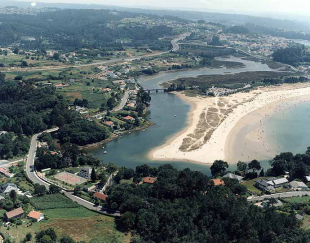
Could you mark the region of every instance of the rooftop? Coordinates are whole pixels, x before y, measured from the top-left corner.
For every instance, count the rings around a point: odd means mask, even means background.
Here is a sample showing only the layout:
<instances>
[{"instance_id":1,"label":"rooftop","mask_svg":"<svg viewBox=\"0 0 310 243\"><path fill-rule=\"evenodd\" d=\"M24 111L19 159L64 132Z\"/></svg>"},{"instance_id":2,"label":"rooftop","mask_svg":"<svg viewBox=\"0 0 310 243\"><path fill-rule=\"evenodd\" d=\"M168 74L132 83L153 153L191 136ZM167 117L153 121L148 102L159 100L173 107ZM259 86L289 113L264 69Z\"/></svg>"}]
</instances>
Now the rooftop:
<instances>
[{"instance_id":1,"label":"rooftop","mask_svg":"<svg viewBox=\"0 0 310 243\"><path fill-rule=\"evenodd\" d=\"M24 211L21 207L19 208L18 208L9 212L6 213L7 218L9 219L15 217L24 213Z\"/></svg>"},{"instance_id":2,"label":"rooftop","mask_svg":"<svg viewBox=\"0 0 310 243\"><path fill-rule=\"evenodd\" d=\"M224 181L221 179L213 179L210 181L213 181L215 186L221 185L225 185Z\"/></svg>"},{"instance_id":3,"label":"rooftop","mask_svg":"<svg viewBox=\"0 0 310 243\"><path fill-rule=\"evenodd\" d=\"M143 183L154 184L156 182L157 178L155 177L144 177L143 179Z\"/></svg>"},{"instance_id":4,"label":"rooftop","mask_svg":"<svg viewBox=\"0 0 310 243\"><path fill-rule=\"evenodd\" d=\"M105 201L108 196L102 193L97 192L95 193L94 193L93 197L100 199Z\"/></svg>"},{"instance_id":5,"label":"rooftop","mask_svg":"<svg viewBox=\"0 0 310 243\"><path fill-rule=\"evenodd\" d=\"M31 211L28 215L29 218L37 219L38 220L42 214L41 212Z\"/></svg>"}]
</instances>

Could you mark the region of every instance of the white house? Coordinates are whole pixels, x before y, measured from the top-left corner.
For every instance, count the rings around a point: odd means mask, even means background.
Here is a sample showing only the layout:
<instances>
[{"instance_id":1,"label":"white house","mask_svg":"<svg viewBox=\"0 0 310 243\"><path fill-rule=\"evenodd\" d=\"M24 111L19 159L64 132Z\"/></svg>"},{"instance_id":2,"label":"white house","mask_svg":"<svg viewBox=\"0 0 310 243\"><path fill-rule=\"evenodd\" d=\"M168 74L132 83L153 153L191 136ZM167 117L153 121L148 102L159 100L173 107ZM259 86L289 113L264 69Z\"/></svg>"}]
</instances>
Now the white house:
<instances>
[{"instance_id":1,"label":"white house","mask_svg":"<svg viewBox=\"0 0 310 243\"><path fill-rule=\"evenodd\" d=\"M293 181L289 183L289 185L292 189L297 190L308 189L308 187L305 183L298 181Z\"/></svg>"},{"instance_id":2,"label":"white house","mask_svg":"<svg viewBox=\"0 0 310 243\"><path fill-rule=\"evenodd\" d=\"M224 174L223 178L227 178L234 179L238 180L240 183L243 179L243 177L232 173L229 173L225 175Z\"/></svg>"},{"instance_id":3,"label":"white house","mask_svg":"<svg viewBox=\"0 0 310 243\"><path fill-rule=\"evenodd\" d=\"M0 188L0 193L7 194L8 194L13 190L15 190L17 192L18 190L17 186L15 184L11 183L6 183L8 184L1 185Z\"/></svg>"},{"instance_id":4,"label":"white house","mask_svg":"<svg viewBox=\"0 0 310 243\"><path fill-rule=\"evenodd\" d=\"M28 214L28 218L36 220L38 222L39 222L44 219L44 214L40 212L32 211Z\"/></svg>"}]
</instances>

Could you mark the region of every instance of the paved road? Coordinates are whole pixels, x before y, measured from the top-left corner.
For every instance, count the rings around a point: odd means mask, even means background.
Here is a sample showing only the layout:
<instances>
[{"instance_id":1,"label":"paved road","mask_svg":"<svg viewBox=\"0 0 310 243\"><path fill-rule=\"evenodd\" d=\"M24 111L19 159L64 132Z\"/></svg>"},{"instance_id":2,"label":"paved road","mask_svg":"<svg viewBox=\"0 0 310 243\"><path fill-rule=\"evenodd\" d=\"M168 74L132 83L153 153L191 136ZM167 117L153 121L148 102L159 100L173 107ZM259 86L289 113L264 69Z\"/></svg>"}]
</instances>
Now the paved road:
<instances>
[{"instance_id":1,"label":"paved road","mask_svg":"<svg viewBox=\"0 0 310 243\"><path fill-rule=\"evenodd\" d=\"M178 51L180 48L178 42L182 40L186 39L186 37L190 36L191 33L189 32L190 33L186 33L182 34L177 38L171 41L172 46L172 50L170 51L174 52Z\"/></svg>"},{"instance_id":2,"label":"paved road","mask_svg":"<svg viewBox=\"0 0 310 243\"><path fill-rule=\"evenodd\" d=\"M38 183L38 184L46 186L48 189L49 185L49 184L38 177L36 172L34 168L34 164L37 148L37 141L38 137L43 133L38 133L40 134L36 134L32 137L31 142L30 149L29 149L27 161L26 166L26 173L28 178L34 183ZM55 128L44 131L44 132L49 133L53 132L58 130L58 128Z\"/></svg>"},{"instance_id":3,"label":"paved road","mask_svg":"<svg viewBox=\"0 0 310 243\"><path fill-rule=\"evenodd\" d=\"M81 198L77 197L73 195L73 192L69 192L63 191L66 196L67 197L71 199L72 201L76 202L80 205L90 210L110 216L116 217L120 217L120 213L116 211L103 208L92 203L88 201Z\"/></svg>"},{"instance_id":4,"label":"paved road","mask_svg":"<svg viewBox=\"0 0 310 243\"><path fill-rule=\"evenodd\" d=\"M39 133L34 135L31 140L31 144L28 155L26 166L26 172L27 176L34 184L37 183L44 186L48 189L50 185L50 184L38 177L38 176L34 168L34 163L36 154L37 146L37 141L38 137L43 133ZM64 190L61 191L70 199L74 201L88 209L107 215L115 217L119 217L120 213L112 210L106 209L101 208L103 207L97 207L92 203L80 198L73 195L73 192L69 192ZM53 128L55 129L50 129L43 132L49 133L54 132L58 130L58 128Z\"/></svg>"},{"instance_id":5,"label":"paved road","mask_svg":"<svg viewBox=\"0 0 310 243\"><path fill-rule=\"evenodd\" d=\"M269 198L285 198L301 196L310 196L310 191L294 191L290 192L278 193L274 194L266 195L255 197L249 197L246 199L250 202L262 201Z\"/></svg>"},{"instance_id":6,"label":"paved road","mask_svg":"<svg viewBox=\"0 0 310 243\"><path fill-rule=\"evenodd\" d=\"M122 58L108 60L100 62L92 63L88 64L72 65L68 65L52 67L38 68L27 68L11 70L0 70L0 71L4 73L19 72L33 72L42 71L55 70L59 70L71 68L77 68L95 66L103 65L118 64L126 63L129 61L139 60L143 58L158 56L169 53L169 51L165 52L161 52L148 54L128 59L120 59ZM178 41L183 40L188 36L191 34L189 33L184 33L175 39L170 42L173 46L172 52L173 51L175 51L179 49L179 45L177 43Z\"/></svg>"},{"instance_id":7,"label":"paved road","mask_svg":"<svg viewBox=\"0 0 310 243\"><path fill-rule=\"evenodd\" d=\"M129 92L131 91L126 91L122 99L121 100L120 104L116 107L112 110L114 111L119 111L123 109L126 104L129 97Z\"/></svg>"}]
</instances>

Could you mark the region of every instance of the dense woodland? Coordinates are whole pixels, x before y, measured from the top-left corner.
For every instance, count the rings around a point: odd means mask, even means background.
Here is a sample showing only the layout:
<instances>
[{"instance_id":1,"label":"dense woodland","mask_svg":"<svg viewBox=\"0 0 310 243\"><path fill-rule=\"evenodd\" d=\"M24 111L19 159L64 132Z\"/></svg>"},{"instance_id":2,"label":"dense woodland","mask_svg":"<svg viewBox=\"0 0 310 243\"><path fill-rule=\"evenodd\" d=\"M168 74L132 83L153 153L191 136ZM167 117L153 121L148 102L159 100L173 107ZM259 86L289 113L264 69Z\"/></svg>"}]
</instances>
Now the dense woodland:
<instances>
[{"instance_id":1,"label":"dense woodland","mask_svg":"<svg viewBox=\"0 0 310 243\"><path fill-rule=\"evenodd\" d=\"M69 109L68 103L60 96L56 95L54 87L37 87L30 82L6 80L4 75L0 74L0 131L6 131L10 133L0 136L0 158L10 158L14 156L21 155L26 152L29 145L29 139L25 135L29 137L34 134L55 126L60 127L59 132L55 134L55 138L59 139L60 143L66 143L68 142L79 145L84 145L97 142L105 139L110 136L107 128L100 126L95 123L82 118L79 113Z\"/></svg>"},{"instance_id":2,"label":"dense woodland","mask_svg":"<svg viewBox=\"0 0 310 243\"><path fill-rule=\"evenodd\" d=\"M79 48L86 47L90 48L119 49L123 46L116 40L130 40L129 44L133 46L138 46L148 44L150 48L158 49L165 48L158 43L158 38L173 34L173 29L169 27L161 25L149 27L135 24L118 26L114 26L115 22L127 18L134 18L142 15L140 14L125 12L119 12L107 10L87 10L62 10L50 12L40 13L36 15L0 15L0 45L6 45L11 44L16 41L20 41L22 36L28 36L35 37L37 41L23 41L22 44L31 49L42 49L49 48L73 50ZM144 14L152 19L156 20L159 16L148 15Z\"/></svg>"},{"instance_id":3,"label":"dense woodland","mask_svg":"<svg viewBox=\"0 0 310 243\"><path fill-rule=\"evenodd\" d=\"M125 232L131 232L134 238L132 242L232 242L280 242L308 242L309 233L299 228L299 224L294 215L279 214L274 208L264 210L248 203L241 195L245 193L244 188L236 180L224 179L226 186L216 186L202 173L186 169L179 171L169 165L161 166L155 170L145 165L137 167L134 174L135 178L150 175L157 176L157 181L153 184L132 185L126 184L118 184L109 189L106 206L120 210L122 215L116 222L119 229ZM129 171L122 171L123 175L133 173Z\"/></svg>"},{"instance_id":4,"label":"dense woodland","mask_svg":"<svg viewBox=\"0 0 310 243\"><path fill-rule=\"evenodd\" d=\"M310 62L310 57L309 53L307 53L306 47L303 45L296 45L296 46L285 48L279 49L274 52L272 56L274 61L277 62L285 63L291 65L296 66L301 63L304 62Z\"/></svg>"}]
</instances>

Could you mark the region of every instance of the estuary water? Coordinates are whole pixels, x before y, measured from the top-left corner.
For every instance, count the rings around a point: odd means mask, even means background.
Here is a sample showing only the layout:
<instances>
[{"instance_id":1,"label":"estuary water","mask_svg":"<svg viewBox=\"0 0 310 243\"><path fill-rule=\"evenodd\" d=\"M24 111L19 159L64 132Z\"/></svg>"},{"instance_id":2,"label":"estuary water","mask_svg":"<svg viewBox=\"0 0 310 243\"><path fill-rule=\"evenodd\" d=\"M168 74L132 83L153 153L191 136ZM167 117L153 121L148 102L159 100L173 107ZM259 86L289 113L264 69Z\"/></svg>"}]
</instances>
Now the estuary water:
<instances>
[{"instance_id":1,"label":"estuary water","mask_svg":"<svg viewBox=\"0 0 310 243\"><path fill-rule=\"evenodd\" d=\"M155 125L143 131L136 131L116 139L106 145L104 150L100 147L89 150L90 154L100 159L106 163L113 163L119 166L124 166L134 168L139 165L147 163L152 166L158 166L167 163L171 164L179 169L188 168L210 174L210 166L208 165L177 161L154 161L149 159L147 155L152 149L161 145L175 134L183 130L188 123L188 119L187 114L190 110L190 106L178 97L172 94L159 92L151 95L150 115L148 117ZM160 88L160 84L174 79L188 77L195 77L201 75L224 75L228 73L236 73L252 71L274 71L265 64L241 59L242 58L231 57L226 61L232 61L241 62L246 66L241 68L230 69L223 67L214 69L206 68L192 70L173 72L165 72L150 76L144 76L138 79L138 82L146 89ZM234 170L237 166L231 165L229 169ZM102 153L106 150L107 154Z\"/></svg>"}]
</instances>

